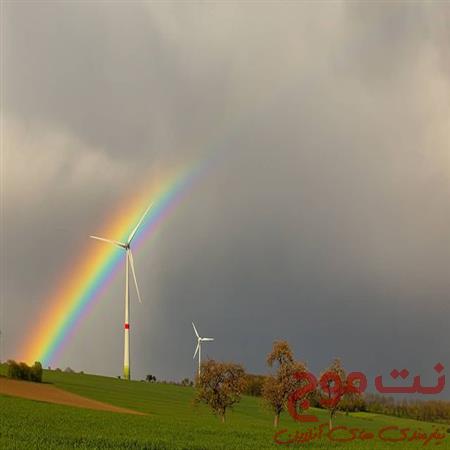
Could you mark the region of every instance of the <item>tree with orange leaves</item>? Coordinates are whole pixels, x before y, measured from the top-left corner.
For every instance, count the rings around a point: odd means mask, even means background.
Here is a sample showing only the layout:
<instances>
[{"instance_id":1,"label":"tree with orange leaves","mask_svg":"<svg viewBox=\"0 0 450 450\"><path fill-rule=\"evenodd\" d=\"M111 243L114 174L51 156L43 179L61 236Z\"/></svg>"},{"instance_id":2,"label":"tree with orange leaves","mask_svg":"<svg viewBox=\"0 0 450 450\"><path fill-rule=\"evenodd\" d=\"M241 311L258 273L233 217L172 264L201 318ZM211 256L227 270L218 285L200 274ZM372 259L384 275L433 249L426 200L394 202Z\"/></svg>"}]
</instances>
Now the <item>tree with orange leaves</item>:
<instances>
[{"instance_id":1,"label":"tree with orange leaves","mask_svg":"<svg viewBox=\"0 0 450 450\"><path fill-rule=\"evenodd\" d=\"M278 366L277 372L268 376L265 381L262 392L265 402L275 414L274 421L274 427L278 426L281 412L287 408L288 398L299 386L299 382L295 377L296 372L306 372L306 366L302 363L295 360L291 349L289 345L286 341L274 341L272 350L267 357L267 364L271 367Z\"/></svg>"},{"instance_id":2,"label":"tree with orange leaves","mask_svg":"<svg viewBox=\"0 0 450 450\"><path fill-rule=\"evenodd\" d=\"M219 415L223 424L225 421L226 410L232 407L235 403L239 402L242 394L246 386L245 372L242 366L238 364L221 362L210 359L201 364L200 376L198 376L196 381L197 391L196 402L202 402L208 405L215 414Z\"/></svg>"}]
</instances>

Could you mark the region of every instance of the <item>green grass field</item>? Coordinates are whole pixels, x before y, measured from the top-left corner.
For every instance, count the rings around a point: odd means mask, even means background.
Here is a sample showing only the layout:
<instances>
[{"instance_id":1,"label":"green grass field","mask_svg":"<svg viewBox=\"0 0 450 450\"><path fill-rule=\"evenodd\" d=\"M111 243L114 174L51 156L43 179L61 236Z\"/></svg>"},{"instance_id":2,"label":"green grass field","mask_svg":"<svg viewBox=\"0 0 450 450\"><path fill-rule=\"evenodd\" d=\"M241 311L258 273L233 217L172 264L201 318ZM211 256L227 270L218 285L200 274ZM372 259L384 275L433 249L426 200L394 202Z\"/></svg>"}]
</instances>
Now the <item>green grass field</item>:
<instances>
[{"instance_id":1,"label":"green grass field","mask_svg":"<svg viewBox=\"0 0 450 450\"><path fill-rule=\"evenodd\" d=\"M266 449L285 448L273 442L272 414L262 408L259 398L246 397L228 414L226 423L222 424L205 406L193 406L194 388L170 385L130 382L101 376L62 373L45 371L44 380L66 390L94 399L143 412L149 416L141 416L95 411L4 396L0 396L0 449L66 449L70 448L127 449ZM339 415L334 422L336 426L354 427L377 433L379 429L390 425L429 432L436 427L432 424L372 414L359 413L354 415ZM424 447L423 441L389 443L375 439L363 441L359 439L349 443L331 442L327 437L313 442L290 445L286 448L327 449L332 448L364 449L381 448L415 449ZM288 415L283 414L279 429L287 428L291 433L313 427L296 424ZM441 449L450 448L450 433L437 447ZM326 411L312 410L324 424L327 420ZM436 448L436 441L431 441L426 448Z\"/></svg>"}]
</instances>

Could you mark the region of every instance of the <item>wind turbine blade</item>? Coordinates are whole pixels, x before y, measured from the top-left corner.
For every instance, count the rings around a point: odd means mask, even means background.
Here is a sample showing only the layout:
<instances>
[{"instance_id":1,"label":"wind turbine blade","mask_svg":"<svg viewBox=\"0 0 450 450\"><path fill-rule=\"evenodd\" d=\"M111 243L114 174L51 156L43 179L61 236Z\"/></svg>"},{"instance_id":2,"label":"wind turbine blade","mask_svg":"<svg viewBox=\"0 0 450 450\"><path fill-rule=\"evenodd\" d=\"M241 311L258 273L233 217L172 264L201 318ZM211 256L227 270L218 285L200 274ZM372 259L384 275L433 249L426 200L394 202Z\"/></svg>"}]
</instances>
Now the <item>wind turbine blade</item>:
<instances>
[{"instance_id":1,"label":"wind turbine blade","mask_svg":"<svg viewBox=\"0 0 450 450\"><path fill-rule=\"evenodd\" d=\"M136 275L135 273L134 262L131 250L129 249L127 253L128 253L129 260L134 281L137 294L139 302L142 303L138 286Z\"/></svg>"},{"instance_id":2,"label":"wind turbine blade","mask_svg":"<svg viewBox=\"0 0 450 450\"><path fill-rule=\"evenodd\" d=\"M201 338L202 341L214 341L214 338Z\"/></svg>"},{"instance_id":3,"label":"wind turbine blade","mask_svg":"<svg viewBox=\"0 0 450 450\"><path fill-rule=\"evenodd\" d=\"M153 204L153 201L147 208L136 226L130 234L127 241L128 244L131 243L131 242L135 235L142 222Z\"/></svg>"},{"instance_id":4,"label":"wind turbine blade","mask_svg":"<svg viewBox=\"0 0 450 450\"><path fill-rule=\"evenodd\" d=\"M194 329L195 333L197 337L197 338L201 338L200 337L196 328L193 322L192 321L192 325Z\"/></svg>"},{"instance_id":5,"label":"wind turbine blade","mask_svg":"<svg viewBox=\"0 0 450 450\"><path fill-rule=\"evenodd\" d=\"M195 359L195 355L196 356L199 349L200 343L198 342L195 352L193 356L193 359Z\"/></svg>"},{"instance_id":6,"label":"wind turbine blade","mask_svg":"<svg viewBox=\"0 0 450 450\"><path fill-rule=\"evenodd\" d=\"M109 243L110 243L117 246L122 248L126 248L126 245L118 241L114 240L107 239L95 236L90 235L89 237L93 239L99 240L102 241Z\"/></svg>"}]
</instances>

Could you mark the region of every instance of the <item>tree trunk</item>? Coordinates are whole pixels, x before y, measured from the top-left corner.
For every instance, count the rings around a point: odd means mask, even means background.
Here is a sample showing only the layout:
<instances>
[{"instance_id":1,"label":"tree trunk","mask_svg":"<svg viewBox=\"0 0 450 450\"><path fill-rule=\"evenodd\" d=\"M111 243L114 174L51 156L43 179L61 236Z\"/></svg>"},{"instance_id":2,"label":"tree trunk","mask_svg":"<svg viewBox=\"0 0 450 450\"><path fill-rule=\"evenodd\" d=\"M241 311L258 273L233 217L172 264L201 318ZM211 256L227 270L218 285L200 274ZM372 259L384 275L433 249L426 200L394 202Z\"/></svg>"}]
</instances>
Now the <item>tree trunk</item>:
<instances>
[{"instance_id":1,"label":"tree trunk","mask_svg":"<svg viewBox=\"0 0 450 450\"><path fill-rule=\"evenodd\" d=\"M329 429L331 432L332 428L332 418L330 415L329 422Z\"/></svg>"},{"instance_id":2,"label":"tree trunk","mask_svg":"<svg viewBox=\"0 0 450 450\"><path fill-rule=\"evenodd\" d=\"M224 423L225 423L225 414L222 414L221 417L221 422Z\"/></svg>"},{"instance_id":3,"label":"tree trunk","mask_svg":"<svg viewBox=\"0 0 450 450\"><path fill-rule=\"evenodd\" d=\"M274 418L274 426L275 428L278 427L279 421L279 417L280 415L281 414L277 413Z\"/></svg>"}]
</instances>

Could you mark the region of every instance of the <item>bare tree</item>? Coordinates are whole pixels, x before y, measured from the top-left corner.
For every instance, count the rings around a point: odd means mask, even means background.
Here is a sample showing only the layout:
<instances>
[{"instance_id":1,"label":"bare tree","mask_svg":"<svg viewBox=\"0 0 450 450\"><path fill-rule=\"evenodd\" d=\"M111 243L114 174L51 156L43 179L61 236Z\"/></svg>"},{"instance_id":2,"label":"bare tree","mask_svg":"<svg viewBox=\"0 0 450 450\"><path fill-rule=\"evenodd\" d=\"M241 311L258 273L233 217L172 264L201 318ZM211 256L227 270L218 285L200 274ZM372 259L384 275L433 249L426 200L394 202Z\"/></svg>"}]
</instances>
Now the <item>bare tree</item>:
<instances>
[{"instance_id":1,"label":"bare tree","mask_svg":"<svg viewBox=\"0 0 450 450\"><path fill-rule=\"evenodd\" d=\"M240 364L220 362L210 359L201 364L201 375L197 377L197 392L196 401L205 403L210 407L215 414L218 414L224 424L226 411L239 401L246 385L244 368Z\"/></svg>"},{"instance_id":2,"label":"bare tree","mask_svg":"<svg viewBox=\"0 0 450 450\"><path fill-rule=\"evenodd\" d=\"M321 405L328 409L329 413L329 430L332 430L333 425L332 421L339 407L339 405L345 394L347 387L346 385L347 375L339 358L335 358L332 363L321 376L320 381L320 390L323 394L323 398L321 401Z\"/></svg>"}]
</instances>

